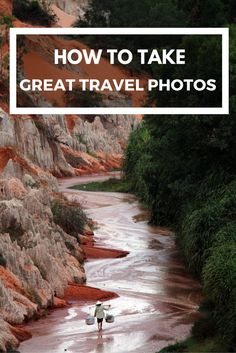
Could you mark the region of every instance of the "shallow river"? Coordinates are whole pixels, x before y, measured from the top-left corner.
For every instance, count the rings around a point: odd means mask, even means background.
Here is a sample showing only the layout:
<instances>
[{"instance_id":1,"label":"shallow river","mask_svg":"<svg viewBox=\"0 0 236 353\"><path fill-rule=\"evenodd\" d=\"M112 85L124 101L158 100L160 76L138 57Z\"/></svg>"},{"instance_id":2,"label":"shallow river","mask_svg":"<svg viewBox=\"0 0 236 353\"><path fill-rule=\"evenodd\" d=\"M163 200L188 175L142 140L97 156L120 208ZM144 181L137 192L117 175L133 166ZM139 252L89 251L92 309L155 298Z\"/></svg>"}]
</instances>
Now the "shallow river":
<instances>
[{"instance_id":1,"label":"shallow river","mask_svg":"<svg viewBox=\"0 0 236 353\"><path fill-rule=\"evenodd\" d=\"M97 334L97 326L86 326L84 320L87 314L92 310L89 304L74 303L72 307L55 311L49 316L36 322L29 324L28 328L33 334L33 338L23 343L20 347L21 353L94 353L154 353L164 346L186 337L197 317L196 311L201 298L201 290L199 284L190 277L187 273L175 244L174 236L166 230L148 225L143 219L141 206L133 196L125 194L68 190L66 188L71 185L85 182L105 179L106 177L94 176L60 180L60 187L63 192L69 192L70 197L78 198L87 211L88 215L99 223L99 227L95 232L96 246L125 250L130 252L126 258L112 259L90 260L85 264L88 285L116 292L120 297L107 302L112 306L111 313L115 314L115 322L111 324L105 324L102 336Z\"/></svg>"}]
</instances>

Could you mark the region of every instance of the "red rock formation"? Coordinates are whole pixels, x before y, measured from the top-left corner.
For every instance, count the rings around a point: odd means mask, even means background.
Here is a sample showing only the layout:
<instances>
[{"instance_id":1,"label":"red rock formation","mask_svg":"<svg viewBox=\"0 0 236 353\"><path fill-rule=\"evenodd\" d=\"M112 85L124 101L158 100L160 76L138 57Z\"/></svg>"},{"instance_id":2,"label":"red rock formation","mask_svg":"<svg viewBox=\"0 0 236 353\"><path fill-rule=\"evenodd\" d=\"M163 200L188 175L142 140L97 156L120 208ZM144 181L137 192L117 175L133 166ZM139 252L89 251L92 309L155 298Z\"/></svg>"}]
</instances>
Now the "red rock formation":
<instances>
[{"instance_id":1,"label":"red rock formation","mask_svg":"<svg viewBox=\"0 0 236 353\"><path fill-rule=\"evenodd\" d=\"M0 277L4 284L6 288L8 288L21 294L25 294L25 291L19 279L10 271L2 266L0 266Z\"/></svg>"},{"instance_id":2,"label":"red rock formation","mask_svg":"<svg viewBox=\"0 0 236 353\"><path fill-rule=\"evenodd\" d=\"M70 283L65 291L64 299L69 300L88 301L107 300L112 299L118 297L117 293L102 290L88 286L71 283Z\"/></svg>"},{"instance_id":3,"label":"red rock formation","mask_svg":"<svg viewBox=\"0 0 236 353\"><path fill-rule=\"evenodd\" d=\"M83 251L75 238L66 233L55 223L51 210L51 196L47 189L30 187L32 181L30 176L25 175L23 179L25 186L19 179L13 178L0 180L0 248L1 262L4 267L0 265L0 350L5 348L10 342L14 348L19 340L29 338L29 334L16 325L24 323L26 319L30 319L36 315L40 316L41 310L50 307L61 307L66 305L65 300L53 299L55 290L61 298L68 283L74 281L84 282L86 278L82 265L83 259Z\"/></svg>"},{"instance_id":4,"label":"red rock formation","mask_svg":"<svg viewBox=\"0 0 236 353\"><path fill-rule=\"evenodd\" d=\"M127 251L117 250L105 248L100 248L95 246L87 245L82 245L82 249L84 250L86 258L89 259L93 259L112 258L119 258L127 256L129 254Z\"/></svg>"},{"instance_id":5,"label":"red rock formation","mask_svg":"<svg viewBox=\"0 0 236 353\"><path fill-rule=\"evenodd\" d=\"M40 314L41 308L53 307L57 308L66 306L66 299L93 300L113 298L117 294L71 283L66 290L64 299L54 298L54 289L59 297L63 297L68 282L85 281L85 276L82 264L83 250L74 238L67 234L54 223L50 206L50 190L57 190L57 183L54 176L68 176L88 174L96 172L104 172L120 168L122 161L122 153L129 134L136 124L135 118L130 116L79 117L75 116L47 115L38 117L32 116L9 116L8 97L8 70L6 69L0 79L0 234L0 251L7 263L7 268L0 266L0 296L1 300L0 317L0 350L4 351L10 342L14 349L21 340L31 337L20 325L26 320ZM91 66L88 73L85 66L75 68L67 67L63 72L52 64L52 48L76 45L82 48L86 46L81 43L51 37L46 41L39 41L32 38L27 41L27 53L24 57L24 70L27 75L37 77L44 71L56 78L64 73L65 77L78 77L78 73L103 78L104 72L97 72L95 66ZM92 236L93 232L88 228L81 237L86 244L84 250L88 258L100 258L126 256L124 252L93 247L94 240ZM34 104L40 103L53 104L51 94L42 96L19 95L19 104L24 105L29 101ZM119 68L109 65L107 61L103 60L107 76L121 77L124 73ZM10 0L1 0L0 5L0 15L12 15L12 4ZM8 29L0 27L5 39L2 50L3 58L7 58L9 50ZM17 19L13 19L14 27L33 27L31 25L23 23ZM58 104L64 104L63 95L59 94L55 97ZM67 7L68 2L55 0L56 6L64 2ZM141 97L133 96L134 101Z\"/></svg>"},{"instance_id":6,"label":"red rock formation","mask_svg":"<svg viewBox=\"0 0 236 353\"><path fill-rule=\"evenodd\" d=\"M22 342L26 340L31 338L32 336L32 334L24 328L21 326L12 326L11 324L10 329L13 335L17 338L19 342Z\"/></svg>"},{"instance_id":7,"label":"red rock formation","mask_svg":"<svg viewBox=\"0 0 236 353\"><path fill-rule=\"evenodd\" d=\"M75 115L66 115L65 118L66 124L68 129L71 135L73 132L73 130L75 126L77 118L78 120L79 118L79 117Z\"/></svg>"},{"instance_id":8,"label":"red rock formation","mask_svg":"<svg viewBox=\"0 0 236 353\"><path fill-rule=\"evenodd\" d=\"M0 15L3 15L8 16L12 14L12 0L1 0L0 3Z\"/></svg>"},{"instance_id":9,"label":"red rock formation","mask_svg":"<svg viewBox=\"0 0 236 353\"><path fill-rule=\"evenodd\" d=\"M54 309L58 309L68 307L69 304L63 299L56 297L54 297L53 302L53 307Z\"/></svg>"},{"instance_id":10,"label":"red rock formation","mask_svg":"<svg viewBox=\"0 0 236 353\"><path fill-rule=\"evenodd\" d=\"M9 160L9 159L13 159L15 156L15 151L10 147L2 147L4 148L0 148L0 172L4 169L7 164Z\"/></svg>"}]
</instances>

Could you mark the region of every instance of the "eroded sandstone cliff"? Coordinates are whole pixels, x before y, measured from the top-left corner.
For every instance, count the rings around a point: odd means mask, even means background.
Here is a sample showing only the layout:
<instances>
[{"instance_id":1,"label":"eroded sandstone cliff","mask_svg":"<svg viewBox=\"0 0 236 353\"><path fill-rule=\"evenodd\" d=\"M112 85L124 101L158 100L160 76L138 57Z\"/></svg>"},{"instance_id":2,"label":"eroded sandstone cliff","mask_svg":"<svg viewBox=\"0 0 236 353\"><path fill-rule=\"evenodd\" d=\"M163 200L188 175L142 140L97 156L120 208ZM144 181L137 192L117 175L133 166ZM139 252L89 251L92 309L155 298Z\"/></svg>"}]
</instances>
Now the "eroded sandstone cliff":
<instances>
[{"instance_id":1,"label":"eroded sandstone cliff","mask_svg":"<svg viewBox=\"0 0 236 353\"><path fill-rule=\"evenodd\" d=\"M29 26L12 17L12 0L3 0L0 4L0 16L4 20L0 26L1 33L0 98L0 350L5 351L9 348L17 347L19 341L29 336L18 325L41 314L49 307L64 304L57 297L62 297L69 283L82 283L86 279L83 267L84 254L79 244L79 234L77 238L65 232L54 222L51 205L57 191L57 177L79 175L102 172L119 169L122 163L122 155L128 136L138 123L136 117L119 115L113 116L72 116L55 115L33 116L10 116L9 111L9 72L8 68L9 54L8 34L11 21L13 26ZM53 0L54 5L72 18L66 18L70 22L79 13L83 14L83 8L87 5L87 1L71 1ZM25 55L34 55L41 60L40 65L51 65L50 45L28 43ZM32 102L42 99L50 106L51 101L44 97L19 95L19 103ZM25 75L23 66L21 76ZM40 66L35 65L36 72ZM75 75L77 69L73 68Z\"/></svg>"},{"instance_id":2,"label":"eroded sandstone cliff","mask_svg":"<svg viewBox=\"0 0 236 353\"><path fill-rule=\"evenodd\" d=\"M17 346L18 342L12 325L21 324L27 320L42 314L42 310L53 306L55 297L62 297L69 282L78 283L83 283L86 279L83 267L84 254L78 242L79 233L77 238L66 233L54 221L51 205L55 196L46 188L37 186L32 177L25 174L22 182L16 178L0 179L0 305L0 323L1 327L0 344L0 350L4 351L9 347Z\"/></svg>"},{"instance_id":3,"label":"eroded sandstone cliff","mask_svg":"<svg viewBox=\"0 0 236 353\"><path fill-rule=\"evenodd\" d=\"M71 1L65 0L54 0L50 1L50 3L55 5L66 13L73 16L78 17L78 15L83 15L84 11L87 7L89 3L89 0L69 0Z\"/></svg>"}]
</instances>

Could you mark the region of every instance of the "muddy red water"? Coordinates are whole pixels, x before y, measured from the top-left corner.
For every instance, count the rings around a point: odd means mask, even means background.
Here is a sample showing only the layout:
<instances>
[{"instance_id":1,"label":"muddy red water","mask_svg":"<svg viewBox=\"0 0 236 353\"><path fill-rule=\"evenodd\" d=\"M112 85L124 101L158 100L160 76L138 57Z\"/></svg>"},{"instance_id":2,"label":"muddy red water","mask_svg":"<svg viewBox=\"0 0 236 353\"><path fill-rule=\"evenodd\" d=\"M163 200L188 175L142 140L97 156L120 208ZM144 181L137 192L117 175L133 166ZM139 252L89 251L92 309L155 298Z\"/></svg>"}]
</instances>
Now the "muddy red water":
<instances>
[{"instance_id":1,"label":"muddy red water","mask_svg":"<svg viewBox=\"0 0 236 353\"><path fill-rule=\"evenodd\" d=\"M199 284L190 277L187 273L175 244L174 235L166 230L148 225L146 221L136 222L141 211L140 205L132 195L125 194L68 190L67 187L79 183L105 179L106 177L94 176L60 180L61 190L70 197L78 199L87 209L87 214L99 223L99 227L95 232L95 238L97 246L124 250L130 252L126 258L90 260L85 264L88 285L117 293L119 297L106 303L112 306L111 313L115 315L115 322L111 324L104 324L104 329L102 335L97 333L96 325L86 326L84 320L89 312L95 309L88 303L73 303L72 307L54 311L49 317L27 325L33 335L32 339L24 342L20 347L20 353L96 353L153 353L169 344L185 338L189 333L192 325L198 316L196 312L202 296Z\"/></svg>"}]
</instances>

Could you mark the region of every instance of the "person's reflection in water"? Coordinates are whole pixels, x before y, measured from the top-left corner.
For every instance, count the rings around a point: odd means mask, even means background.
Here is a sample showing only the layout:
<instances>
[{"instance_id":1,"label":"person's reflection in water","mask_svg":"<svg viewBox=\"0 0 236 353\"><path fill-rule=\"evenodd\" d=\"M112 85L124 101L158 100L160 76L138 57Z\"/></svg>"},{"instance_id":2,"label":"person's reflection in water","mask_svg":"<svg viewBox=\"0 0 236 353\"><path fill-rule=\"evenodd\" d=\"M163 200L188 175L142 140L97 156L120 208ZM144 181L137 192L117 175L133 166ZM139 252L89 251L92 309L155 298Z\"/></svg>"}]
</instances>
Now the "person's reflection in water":
<instances>
[{"instance_id":1,"label":"person's reflection in water","mask_svg":"<svg viewBox=\"0 0 236 353\"><path fill-rule=\"evenodd\" d=\"M98 332L98 337L96 351L97 353L101 353L104 352L104 343L102 335L102 331Z\"/></svg>"},{"instance_id":2,"label":"person's reflection in water","mask_svg":"<svg viewBox=\"0 0 236 353\"><path fill-rule=\"evenodd\" d=\"M103 336L103 331L98 331L97 334L98 339L103 337L102 334Z\"/></svg>"},{"instance_id":3,"label":"person's reflection in water","mask_svg":"<svg viewBox=\"0 0 236 353\"><path fill-rule=\"evenodd\" d=\"M109 345L111 349L111 345L113 345L114 339L114 337L112 336L106 336L105 334L104 338L102 332L98 332L98 336L96 349L96 353L101 353L105 352L108 345Z\"/></svg>"}]
</instances>

